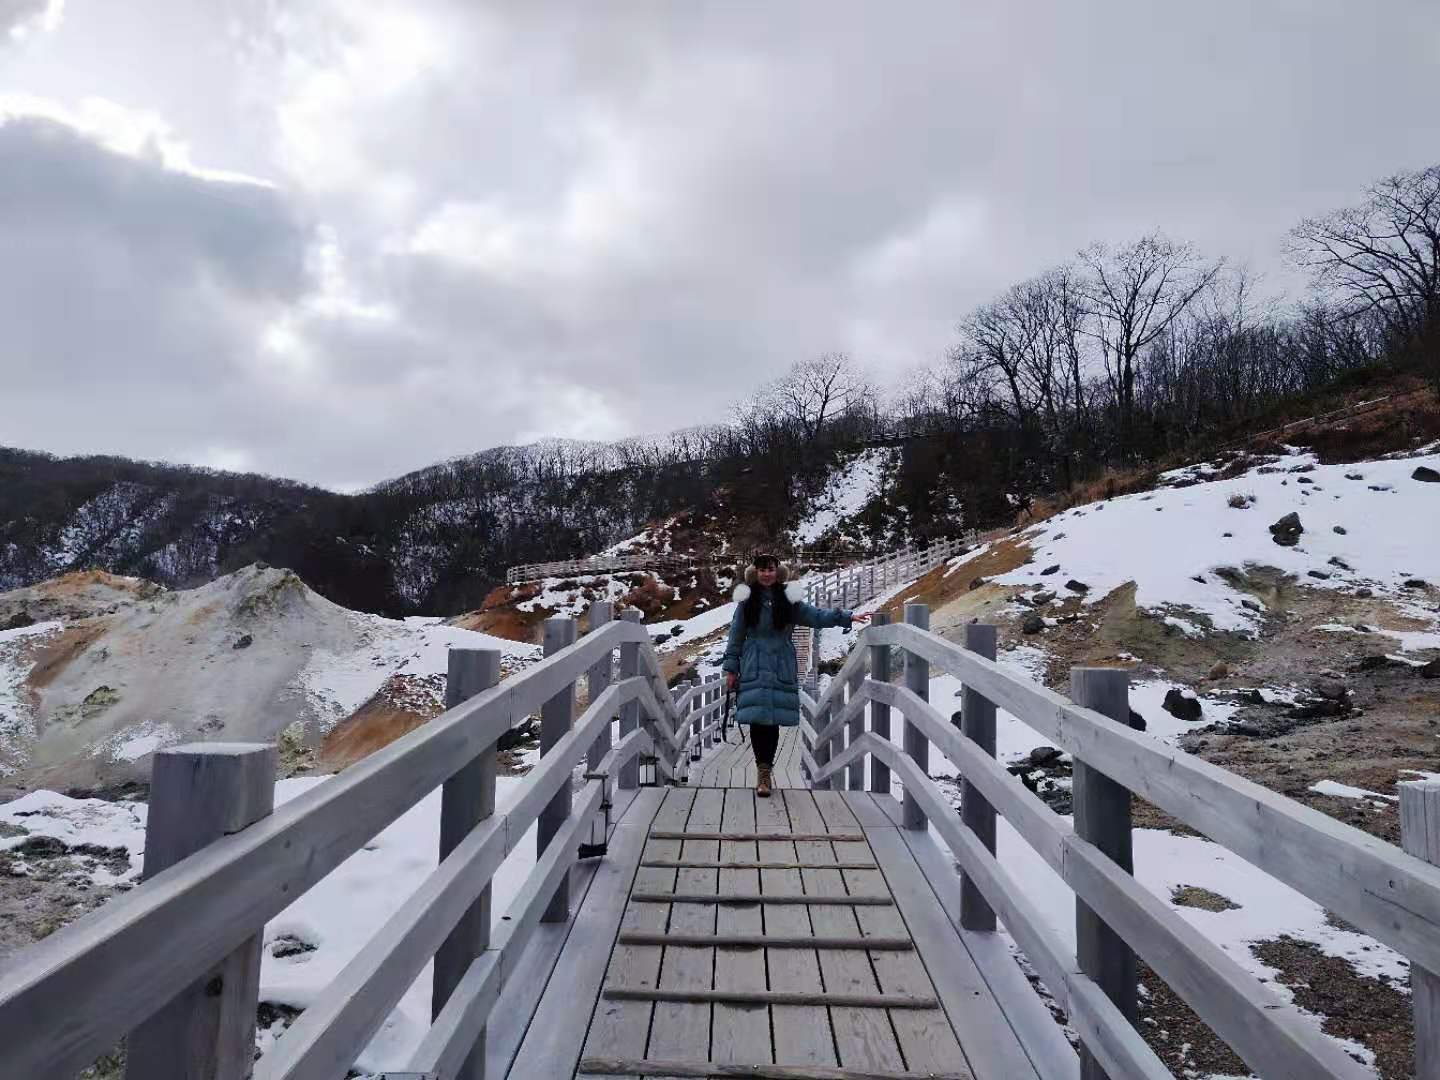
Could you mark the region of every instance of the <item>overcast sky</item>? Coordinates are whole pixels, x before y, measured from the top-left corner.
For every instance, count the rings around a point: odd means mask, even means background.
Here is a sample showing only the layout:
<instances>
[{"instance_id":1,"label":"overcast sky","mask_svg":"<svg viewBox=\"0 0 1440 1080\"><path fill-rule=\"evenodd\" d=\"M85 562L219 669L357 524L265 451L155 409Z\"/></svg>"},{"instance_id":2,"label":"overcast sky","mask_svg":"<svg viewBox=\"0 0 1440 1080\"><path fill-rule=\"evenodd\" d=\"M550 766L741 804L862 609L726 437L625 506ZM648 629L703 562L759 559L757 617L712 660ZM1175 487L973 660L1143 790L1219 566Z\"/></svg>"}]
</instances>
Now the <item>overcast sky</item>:
<instances>
[{"instance_id":1,"label":"overcast sky","mask_svg":"<svg viewBox=\"0 0 1440 1080\"><path fill-rule=\"evenodd\" d=\"M941 355L968 308L1096 239L1124 241L1156 227L1284 280L1283 234L1299 217L1353 201L1373 178L1440 160L1440 3L1435 0L1073 0L892 2L311 0L0 0L0 444L67 453L107 452L271 473L348 489L489 446L552 435L609 439L724 418L729 404L800 357L843 349L891 384Z\"/></svg>"}]
</instances>

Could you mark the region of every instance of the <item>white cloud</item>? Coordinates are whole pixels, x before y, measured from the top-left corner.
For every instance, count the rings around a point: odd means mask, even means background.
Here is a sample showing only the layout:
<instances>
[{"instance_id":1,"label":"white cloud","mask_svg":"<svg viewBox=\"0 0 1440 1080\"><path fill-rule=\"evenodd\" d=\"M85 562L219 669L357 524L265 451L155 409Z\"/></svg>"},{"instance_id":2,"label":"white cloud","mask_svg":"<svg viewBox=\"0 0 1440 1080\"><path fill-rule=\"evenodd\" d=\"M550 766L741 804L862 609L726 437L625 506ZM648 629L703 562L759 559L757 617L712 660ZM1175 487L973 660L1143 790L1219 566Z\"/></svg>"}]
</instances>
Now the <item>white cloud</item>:
<instances>
[{"instance_id":1,"label":"white cloud","mask_svg":"<svg viewBox=\"0 0 1440 1080\"><path fill-rule=\"evenodd\" d=\"M0 0L0 30L13 41L22 42L40 33L51 33L60 26L64 13L65 0Z\"/></svg>"}]
</instances>

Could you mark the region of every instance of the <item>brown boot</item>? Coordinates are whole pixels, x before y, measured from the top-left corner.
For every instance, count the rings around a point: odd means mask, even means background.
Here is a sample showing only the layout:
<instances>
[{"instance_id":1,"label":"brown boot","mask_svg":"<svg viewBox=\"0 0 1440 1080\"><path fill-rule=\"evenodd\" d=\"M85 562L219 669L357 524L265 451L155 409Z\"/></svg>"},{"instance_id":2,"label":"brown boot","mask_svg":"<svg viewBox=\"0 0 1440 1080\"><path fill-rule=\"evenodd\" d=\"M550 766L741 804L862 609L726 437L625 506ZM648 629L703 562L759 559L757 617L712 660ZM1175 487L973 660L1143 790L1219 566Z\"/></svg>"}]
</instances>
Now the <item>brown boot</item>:
<instances>
[{"instance_id":1,"label":"brown boot","mask_svg":"<svg viewBox=\"0 0 1440 1080\"><path fill-rule=\"evenodd\" d=\"M758 768L758 780L756 788L756 794L760 797L770 797L772 790L772 770L771 766L761 765Z\"/></svg>"}]
</instances>

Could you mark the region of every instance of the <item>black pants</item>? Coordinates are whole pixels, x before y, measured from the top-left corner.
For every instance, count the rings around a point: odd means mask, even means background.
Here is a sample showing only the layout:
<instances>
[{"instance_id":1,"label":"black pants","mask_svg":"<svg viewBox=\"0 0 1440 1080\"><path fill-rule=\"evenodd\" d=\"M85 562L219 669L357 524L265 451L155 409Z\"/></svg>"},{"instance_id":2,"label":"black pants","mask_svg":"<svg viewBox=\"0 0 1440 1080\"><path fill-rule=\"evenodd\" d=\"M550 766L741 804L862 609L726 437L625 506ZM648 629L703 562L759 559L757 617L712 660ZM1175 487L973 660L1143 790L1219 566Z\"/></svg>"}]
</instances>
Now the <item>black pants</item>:
<instances>
[{"instance_id":1,"label":"black pants","mask_svg":"<svg viewBox=\"0 0 1440 1080\"><path fill-rule=\"evenodd\" d=\"M751 740L757 765L772 767L779 738L779 726L772 724L750 724L750 731Z\"/></svg>"}]
</instances>

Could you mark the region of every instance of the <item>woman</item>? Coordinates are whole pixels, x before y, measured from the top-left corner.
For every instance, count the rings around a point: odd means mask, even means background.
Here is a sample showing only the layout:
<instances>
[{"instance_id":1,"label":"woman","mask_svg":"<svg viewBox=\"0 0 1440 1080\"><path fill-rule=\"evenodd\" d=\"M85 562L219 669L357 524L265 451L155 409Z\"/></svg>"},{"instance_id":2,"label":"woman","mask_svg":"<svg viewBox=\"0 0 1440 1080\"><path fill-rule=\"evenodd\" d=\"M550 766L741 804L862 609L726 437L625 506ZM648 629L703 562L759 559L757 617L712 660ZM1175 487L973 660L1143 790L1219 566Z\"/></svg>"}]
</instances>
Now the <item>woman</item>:
<instances>
[{"instance_id":1,"label":"woman","mask_svg":"<svg viewBox=\"0 0 1440 1080\"><path fill-rule=\"evenodd\" d=\"M798 726L800 713L797 662L791 634L795 626L823 628L868 621L869 615L857 615L841 609L818 609L804 602L799 584L785 585L789 569L771 554L759 554L745 573L745 581L733 591L736 603L723 664L729 690L739 689L736 722L749 725L758 776L756 795L769 798L772 788L772 768L781 727Z\"/></svg>"}]
</instances>

